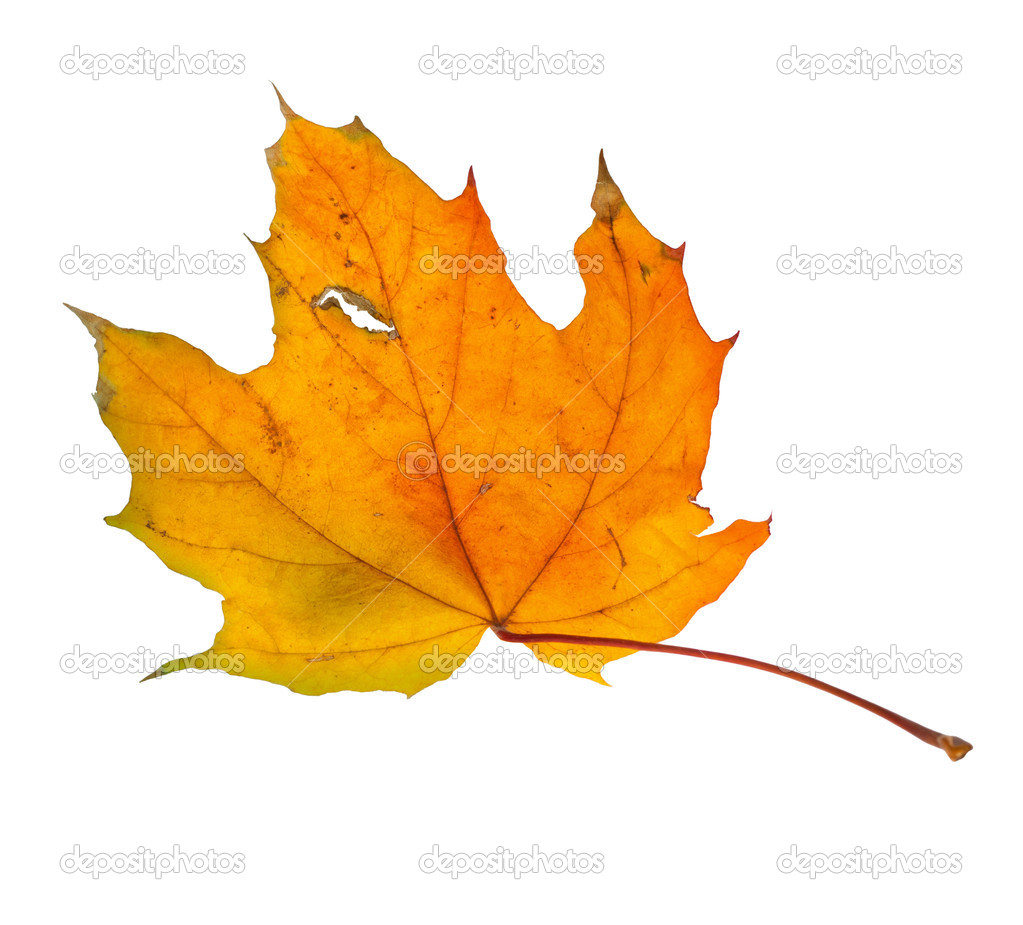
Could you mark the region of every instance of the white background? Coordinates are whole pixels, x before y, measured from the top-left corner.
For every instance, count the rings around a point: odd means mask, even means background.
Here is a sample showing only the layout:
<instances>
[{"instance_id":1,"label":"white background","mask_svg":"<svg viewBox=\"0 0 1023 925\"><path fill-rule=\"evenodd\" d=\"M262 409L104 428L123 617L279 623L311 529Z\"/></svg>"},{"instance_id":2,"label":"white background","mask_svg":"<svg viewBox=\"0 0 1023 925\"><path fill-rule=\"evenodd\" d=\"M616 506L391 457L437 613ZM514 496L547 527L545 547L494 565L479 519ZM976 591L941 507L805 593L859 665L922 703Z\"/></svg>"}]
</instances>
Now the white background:
<instances>
[{"instance_id":1,"label":"white background","mask_svg":"<svg viewBox=\"0 0 1023 925\"><path fill-rule=\"evenodd\" d=\"M4 702L10 719L4 871L30 920L263 921L739 921L818 917L829 922L992 919L1019 875L1019 522L1019 9L1007 3L703 4L219 4L36 4L7 35L5 63L6 555ZM506 250L565 253L588 224L599 148L638 218L670 245L687 241L686 272L697 313L714 339L743 332L726 365L702 496L720 525L774 514L773 535L719 601L699 613L677 642L773 660L795 644L801 652L898 651L957 653L960 673L823 676L977 746L958 764L873 716L791 682L725 665L638 653L608 668L609 689L558 674L461 676L407 700L398 694L299 696L282 687L215 674L182 674L139 686L138 675L63 673L58 664L66 652L203 651L221 625L220 597L166 568L141 543L101 521L126 503L130 477L61 473L63 453L116 451L90 397L97 374L91 338L61 304L64 300L128 326L176 333L236 372L266 362L273 344L266 278L241 234L264 239L275 205L263 151L283 130L271 79L297 111L320 124L341 125L358 113L386 146L446 198L460 193L470 162L498 240ZM808 278L778 273L775 260L795 243L806 253L898 249L963 255L960 275ZM61 273L58 261L76 245L91 253L171 250L247 254L242 276L90 277ZM948 52L963 58L959 76L782 76L775 61L793 45L806 52ZM420 872L418 858L436 844L448 852L580 850L605 856L602 874L444 876ZM88 852L220 850L245 854L242 875L88 875L61 873L58 860L76 844ZM67 76L57 64L76 44L89 53L208 51L245 55L242 76ZM424 76L416 64L436 44L445 52L579 52L604 56L601 76ZM960 475L784 475L775 460L793 444L808 452L887 451L961 453ZM782 874L775 863L793 844L802 852L944 852L962 855L960 874ZM526 277L519 288L541 315L563 326L582 304L579 277Z\"/></svg>"}]
</instances>

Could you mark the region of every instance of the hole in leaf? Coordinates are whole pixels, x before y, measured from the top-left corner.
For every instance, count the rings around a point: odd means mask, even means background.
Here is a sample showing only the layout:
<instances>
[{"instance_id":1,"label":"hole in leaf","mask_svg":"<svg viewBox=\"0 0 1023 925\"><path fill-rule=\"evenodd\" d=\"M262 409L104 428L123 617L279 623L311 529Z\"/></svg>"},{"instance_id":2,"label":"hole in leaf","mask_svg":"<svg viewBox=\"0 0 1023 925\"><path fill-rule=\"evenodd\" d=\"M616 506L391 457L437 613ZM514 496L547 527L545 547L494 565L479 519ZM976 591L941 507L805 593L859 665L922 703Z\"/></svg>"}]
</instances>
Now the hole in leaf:
<instances>
[{"instance_id":1,"label":"hole in leaf","mask_svg":"<svg viewBox=\"0 0 1023 925\"><path fill-rule=\"evenodd\" d=\"M392 326L379 318L373 305L364 297L350 290L332 287L325 290L314 303L315 307L321 309L337 308L345 313L356 326L372 332L387 332L392 334L396 333L396 329Z\"/></svg>"}]
</instances>

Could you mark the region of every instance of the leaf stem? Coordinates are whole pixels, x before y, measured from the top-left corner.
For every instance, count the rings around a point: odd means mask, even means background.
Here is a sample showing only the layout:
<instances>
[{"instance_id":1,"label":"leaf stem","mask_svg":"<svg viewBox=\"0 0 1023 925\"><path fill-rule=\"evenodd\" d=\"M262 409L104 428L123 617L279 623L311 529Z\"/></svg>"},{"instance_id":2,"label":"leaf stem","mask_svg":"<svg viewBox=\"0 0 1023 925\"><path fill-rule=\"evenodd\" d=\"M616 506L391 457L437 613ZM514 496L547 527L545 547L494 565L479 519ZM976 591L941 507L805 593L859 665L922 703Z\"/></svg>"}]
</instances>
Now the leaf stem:
<instances>
[{"instance_id":1,"label":"leaf stem","mask_svg":"<svg viewBox=\"0 0 1023 925\"><path fill-rule=\"evenodd\" d=\"M939 733L886 708L834 686L798 672L787 671L777 665L732 654L658 643L650 643L627 639L550 633L514 633L496 625L491 627L499 638L505 641L532 644L546 643L569 644L594 648L610 647L652 652L660 652L714 660L753 668L797 681L856 705L890 722L928 744L943 749L952 761L958 761L972 749L973 745L960 738Z\"/></svg>"}]
</instances>

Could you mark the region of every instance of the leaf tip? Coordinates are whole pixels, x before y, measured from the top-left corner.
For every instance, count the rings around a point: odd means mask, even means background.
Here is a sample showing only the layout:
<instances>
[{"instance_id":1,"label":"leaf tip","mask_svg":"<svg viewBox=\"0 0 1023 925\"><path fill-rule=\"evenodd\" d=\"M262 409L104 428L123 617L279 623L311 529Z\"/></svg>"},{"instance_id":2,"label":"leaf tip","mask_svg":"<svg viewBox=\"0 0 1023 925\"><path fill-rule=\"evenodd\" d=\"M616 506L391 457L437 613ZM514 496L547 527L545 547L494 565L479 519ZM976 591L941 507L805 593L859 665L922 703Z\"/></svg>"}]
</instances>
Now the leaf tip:
<instances>
[{"instance_id":1,"label":"leaf tip","mask_svg":"<svg viewBox=\"0 0 1023 925\"><path fill-rule=\"evenodd\" d=\"M151 673L145 677L141 679L139 683L165 676L169 674L189 668L195 667L195 660L203 655L186 658L179 658L166 662Z\"/></svg>"},{"instance_id":2,"label":"leaf tip","mask_svg":"<svg viewBox=\"0 0 1023 925\"><path fill-rule=\"evenodd\" d=\"M83 324L97 338L108 323L103 319L91 313L73 306L67 303L62 304L78 317Z\"/></svg>"},{"instance_id":3,"label":"leaf tip","mask_svg":"<svg viewBox=\"0 0 1023 925\"><path fill-rule=\"evenodd\" d=\"M94 338L97 352L101 358L104 352L104 335L110 324L107 320L91 313L77 308L67 303L63 303L71 312L75 314ZM97 392L94 396L103 411L113 391L101 376L97 386ZM102 396L106 401L100 401Z\"/></svg>"},{"instance_id":4,"label":"leaf tip","mask_svg":"<svg viewBox=\"0 0 1023 925\"><path fill-rule=\"evenodd\" d=\"M482 210L482 204L480 203L476 180L472 166L470 166L468 172L465 187L457 199L464 199L472 205L476 209Z\"/></svg>"},{"instance_id":5,"label":"leaf tip","mask_svg":"<svg viewBox=\"0 0 1023 925\"><path fill-rule=\"evenodd\" d=\"M373 133L367 128L358 115L355 115L352 122L339 128L350 140L355 140L365 135L372 135Z\"/></svg>"},{"instance_id":6,"label":"leaf tip","mask_svg":"<svg viewBox=\"0 0 1023 925\"><path fill-rule=\"evenodd\" d=\"M285 100L276 85L272 81L271 84L277 96L282 114L289 121L299 118L298 116Z\"/></svg>"},{"instance_id":7,"label":"leaf tip","mask_svg":"<svg viewBox=\"0 0 1023 925\"><path fill-rule=\"evenodd\" d=\"M683 262L686 244L684 241L680 246L675 248L665 245L664 246L664 252L667 257L674 259L681 263Z\"/></svg>"},{"instance_id":8,"label":"leaf tip","mask_svg":"<svg viewBox=\"0 0 1023 925\"><path fill-rule=\"evenodd\" d=\"M611 176L607 167L603 149L601 149L598 162L598 175L593 195L591 201L591 207L599 220L608 223L612 222L617 216L624 201L621 191Z\"/></svg>"}]
</instances>

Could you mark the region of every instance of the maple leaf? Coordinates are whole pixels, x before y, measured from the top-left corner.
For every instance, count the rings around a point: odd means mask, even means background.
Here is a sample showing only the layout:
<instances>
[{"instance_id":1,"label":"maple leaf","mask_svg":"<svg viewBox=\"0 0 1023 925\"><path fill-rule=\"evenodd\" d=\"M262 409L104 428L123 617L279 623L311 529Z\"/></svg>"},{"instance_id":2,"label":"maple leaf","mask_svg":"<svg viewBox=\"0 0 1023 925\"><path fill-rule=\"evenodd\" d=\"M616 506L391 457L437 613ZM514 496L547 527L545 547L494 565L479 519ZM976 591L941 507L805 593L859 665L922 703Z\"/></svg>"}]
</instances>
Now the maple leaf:
<instances>
[{"instance_id":1,"label":"maple leaf","mask_svg":"<svg viewBox=\"0 0 1023 925\"><path fill-rule=\"evenodd\" d=\"M230 471L136 471L126 509L107 521L136 535L170 567L224 595L224 625L211 648L196 659L240 655L241 673L314 694L345 689L415 692L451 673L419 667L425 654L459 656L472 651L488 626L659 641L676 635L699 607L717 598L768 534L768 523L737 522L721 532L700 535L713 520L697 503L723 361L735 340L711 341L696 320L682 270L682 251L660 243L638 223L602 162L592 202L596 218L574 248L590 264L582 313L562 332L536 316L499 265L496 272L431 272L434 254L503 259L471 177L461 196L445 202L388 151L358 120L336 130L307 122L282 103L287 129L267 153L276 189L276 211L268 241L254 245L269 277L276 339L271 362L242 376L222 369L201 351L171 336L124 329L79 310L100 350L99 407L124 453L243 457ZM538 457L595 453L624 460L622 471L544 472L446 472L434 462L452 454L511 454L526 449ZM338 293L394 330L372 333L354 323L327 293ZM434 474L410 480L400 469L417 450ZM592 649L594 667L628 651ZM564 652L566 646L546 645L540 653Z\"/></svg>"},{"instance_id":2,"label":"maple leaf","mask_svg":"<svg viewBox=\"0 0 1023 925\"><path fill-rule=\"evenodd\" d=\"M96 396L103 420L125 453L135 458L129 502L109 523L133 533L171 567L223 595L224 624L208 651L163 665L156 676L185 668L221 667L310 695L342 690L415 692L450 675L489 628L582 676L600 681L603 664L641 648L721 658L780 672L775 665L657 644L677 634L700 607L717 599L769 534L769 522L738 521L715 533L709 511L697 503L723 363L736 338L713 342L695 317L682 269L683 250L658 242L636 219L600 157L591 225L574 245L586 290L581 314L560 331L534 314L512 284L470 171L464 193L445 202L388 151L360 121L329 129L300 118L281 99L286 131L266 153L277 192L269 239L254 245L269 278L276 340L269 364L235 375L174 336L131 330L73 308L97 340L100 373ZM373 316L387 330L368 332L342 310L337 296Z\"/></svg>"}]
</instances>

